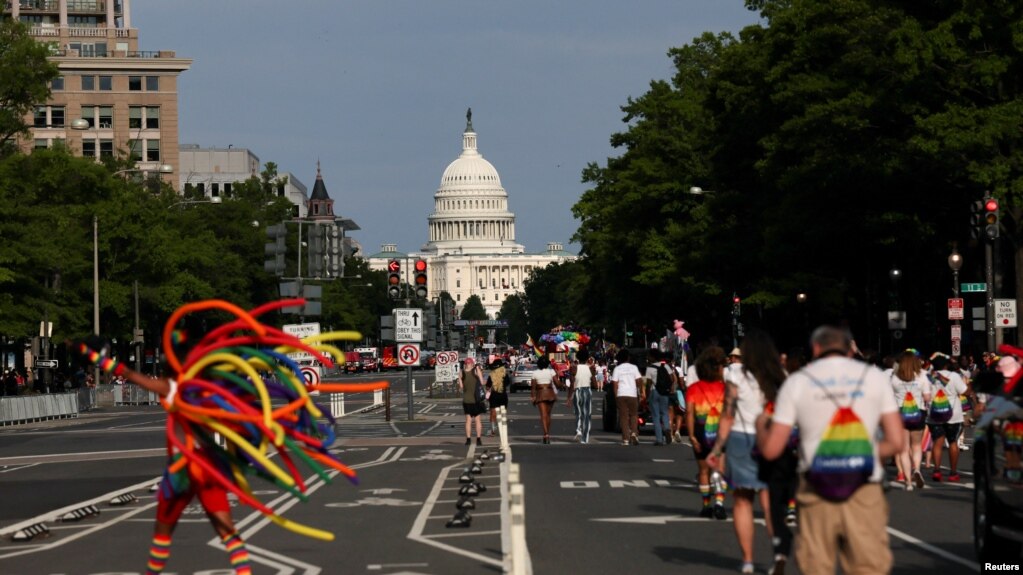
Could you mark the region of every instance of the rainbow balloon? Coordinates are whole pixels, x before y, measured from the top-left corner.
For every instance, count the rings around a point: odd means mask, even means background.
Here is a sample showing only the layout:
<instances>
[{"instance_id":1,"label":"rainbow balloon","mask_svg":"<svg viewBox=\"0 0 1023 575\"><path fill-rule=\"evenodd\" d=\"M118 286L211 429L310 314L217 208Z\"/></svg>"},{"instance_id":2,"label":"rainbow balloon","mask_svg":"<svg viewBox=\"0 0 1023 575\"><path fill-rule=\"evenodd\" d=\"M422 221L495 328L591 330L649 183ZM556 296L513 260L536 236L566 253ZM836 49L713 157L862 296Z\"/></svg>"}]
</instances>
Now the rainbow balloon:
<instances>
[{"instance_id":1,"label":"rainbow balloon","mask_svg":"<svg viewBox=\"0 0 1023 575\"><path fill-rule=\"evenodd\" d=\"M860 486L871 477L874 467L873 447L866 429L861 421L849 407L843 407L836 411L817 448L806 477L813 485L816 492L823 497L832 500L845 500Z\"/></svg>"},{"instance_id":2,"label":"rainbow balloon","mask_svg":"<svg viewBox=\"0 0 1023 575\"><path fill-rule=\"evenodd\" d=\"M939 424L948 422L952 416L952 406L944 390L939 389L935 395L929 411L928 420L932 423Z\"/></svg>"},{"instance_id":3,"label":"rainbow balloon","mask_svg":"<svg viewBox=\"0 0 1023 575\"><path fill-rule=\"evenodd\" d=\"M900 413L904 427L910 430L917 430L922 429L924 422L923 413L911 392L907 392L900 408Z\"/></svg>"}]
</instances>

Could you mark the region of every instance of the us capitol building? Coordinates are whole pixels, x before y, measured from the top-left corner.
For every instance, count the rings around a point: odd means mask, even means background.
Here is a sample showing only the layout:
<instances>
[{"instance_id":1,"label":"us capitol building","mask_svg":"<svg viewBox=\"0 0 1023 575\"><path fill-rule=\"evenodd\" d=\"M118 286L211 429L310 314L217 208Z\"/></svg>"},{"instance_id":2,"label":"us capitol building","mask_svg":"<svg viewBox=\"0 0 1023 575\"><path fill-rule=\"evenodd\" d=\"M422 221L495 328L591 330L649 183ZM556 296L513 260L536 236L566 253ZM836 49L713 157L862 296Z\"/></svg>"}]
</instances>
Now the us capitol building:
<instances>
[{"instance_id":1,"label":"us capitol building","mask_svg":"<svg viewBox=\"0 0 1023 575\"><path fill-rule=\"evenodd\" d=\"M515 242L515 215L508 208L508 194L502 186L498 172L477 150L477 135L472 126L471 109L467 113L467 125L462 137L462 152L444 171L436 194L434 212L428 217L429 239L418 254L398 252L396 244L383 244L382 251L367 257L371 269L384 270L391 259L402 261L402 281L411 281L411 264L420 257L428 262L429 297L435 298L444 290L455 300L457 314L471 295L478 295L489 316L494 319L507 296L523 292L523 284L534 269L545 267L549 264L575 260L578 256L565 251L560 243L548 242L546 251L538 254L527 254L524 246Z\"/></svg>"}]
</instances>

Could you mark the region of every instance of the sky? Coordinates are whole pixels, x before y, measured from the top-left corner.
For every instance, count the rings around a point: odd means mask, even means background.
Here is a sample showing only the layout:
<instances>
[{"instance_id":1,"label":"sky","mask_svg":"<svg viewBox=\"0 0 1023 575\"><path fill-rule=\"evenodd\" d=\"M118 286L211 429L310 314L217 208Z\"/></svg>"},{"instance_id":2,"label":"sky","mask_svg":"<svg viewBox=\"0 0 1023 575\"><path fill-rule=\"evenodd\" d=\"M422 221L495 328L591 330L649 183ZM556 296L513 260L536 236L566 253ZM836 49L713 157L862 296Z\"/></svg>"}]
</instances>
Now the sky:
<instances>
[{"instance_id":1,"label":"sky","mask_svg":"<svg viewBox=\"0 0 1023 575\"><path fill-rule=\"evenodd\" d=\"M466 109L470 107L480 153L496 167L516 218L516 240L530 252L542 252L549 241L562 242L575 253L580 246L569 243L578 225L570 210L587 187L580 179L586 164L622 154L609 145L611 134L626 130L620 106L648 91L650 81L670 79L674 71L666 51L686 44L705 31L736 31L759 20L740 0L561 0L132 0L132 26L138 29L140 50L171 50L194 63L179 79L180 143L246 149L312 188L318 160L337 215L352 218L362 229L351 234L363 245L363 254L377 253L382 243L396 243L402 252L418 251L427 239L427 222L444 168L461 154Z\"/></svg>"}]
</instances>

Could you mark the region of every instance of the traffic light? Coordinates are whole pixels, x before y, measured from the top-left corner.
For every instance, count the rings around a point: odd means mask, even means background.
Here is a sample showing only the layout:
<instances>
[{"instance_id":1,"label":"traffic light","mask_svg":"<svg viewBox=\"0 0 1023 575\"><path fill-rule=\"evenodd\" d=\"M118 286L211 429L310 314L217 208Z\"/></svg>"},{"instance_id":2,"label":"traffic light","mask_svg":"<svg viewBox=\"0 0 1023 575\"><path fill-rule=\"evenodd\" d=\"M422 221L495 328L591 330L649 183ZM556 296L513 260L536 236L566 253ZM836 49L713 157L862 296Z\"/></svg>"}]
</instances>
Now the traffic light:
<instances>
[{"instance_id":1,"label":"traffic light","mask_svg":"<svg viewBox=\"0 0 1023 575\"><path fill-rule=\"evenodd\" d=\"M265 271L277 276L283 276L285 271L285 255L287 251L286 241L287 229L285 224L281 223L266 227L267 238L271 241L265 245L265 254L269 256L264 265Z\"/></svg>"},{"instance_id":2,"label":"traffic light","mask_svg":"<svg viewBox=\"0 0 1023 575\"><path fill-rule=\"evenodd\" d=\"M422 259L417 259L414 265L414 281L416 298L426 299L428 295L427 278L427 262Z\"/></svg>"},{"instance_id":3,"label":"traffic light","mask_svg":"<svg viewBox=\"0 0 1023 575\"><path fill-rule=\"evenodd\" d=\"M982 231L984 227L984 200L977 200L971 203L970 212L970 237L975 240L980 239Z\"/></svg>"},{"instance_id":4,"label":"traffic light","mask_svg":"<svg viewBox=\"0 0 1023 575\"><path fill-rule=\"evenodd\" d=\"M739 296L735 293L733 293L732 300L733 305L732 314L735 316L739 316L741 313L741 300Z\"/></svg>"},{"instance_id":5,"label":"traffic light","mask_svg":"<svg viewBox=\"0 0 1023 575\"><path fill-rule=\"evenodd\" d=\"M322 277L324 270L324 241L325 239L324 228L319 225L314 224L309 227L307 239L308 250L307 251L307 263L308 277Z\"/></svg>"},{"instance_id":6,"label":"traffic light","mask_svg":"<svg viewBox=\"0 0 1023 575\"><path fill-rule=\"evenodd\" d=\"M999 204L997 199L989 197L984 199L984 209L985 235L988 240L993 240L999 237Z\"/></svg>"},{"instance_id":7,"label":"traffic light","mask_svg":"<svg viewBox=\"0 0 1023 575\"><path fill-rule=\"evenodd\" d=\"M387 269L387 293L390 298L396 300L401 298L401 264L399 260L395 259L388 260Z\"/></svg>"}]
</instances>

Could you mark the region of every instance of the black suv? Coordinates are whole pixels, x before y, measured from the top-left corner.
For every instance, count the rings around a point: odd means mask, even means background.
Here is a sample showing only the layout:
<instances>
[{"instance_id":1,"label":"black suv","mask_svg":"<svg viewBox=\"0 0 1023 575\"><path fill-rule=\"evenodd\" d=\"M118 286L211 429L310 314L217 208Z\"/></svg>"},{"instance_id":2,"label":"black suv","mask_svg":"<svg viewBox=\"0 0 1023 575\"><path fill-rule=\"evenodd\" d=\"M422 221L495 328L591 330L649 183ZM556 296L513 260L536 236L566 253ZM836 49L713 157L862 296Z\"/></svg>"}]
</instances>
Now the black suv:
<instances>
[{"instance_id":1,"label":"black suv","mask_svg":"<svg viewBox=\"0 0 1023 575\"><path fill-rule=\"evenodd\" d=\"M1023 435L1023 384L1015 386L1010 394L1002 391L1004 378L998 372L984 372L974 379L974 392L988 394L986 406L975 426L974 451L974 538L976 553L981 566L987 563L1018 562L1023 545Z\"/></svg>"}]
</instances>

